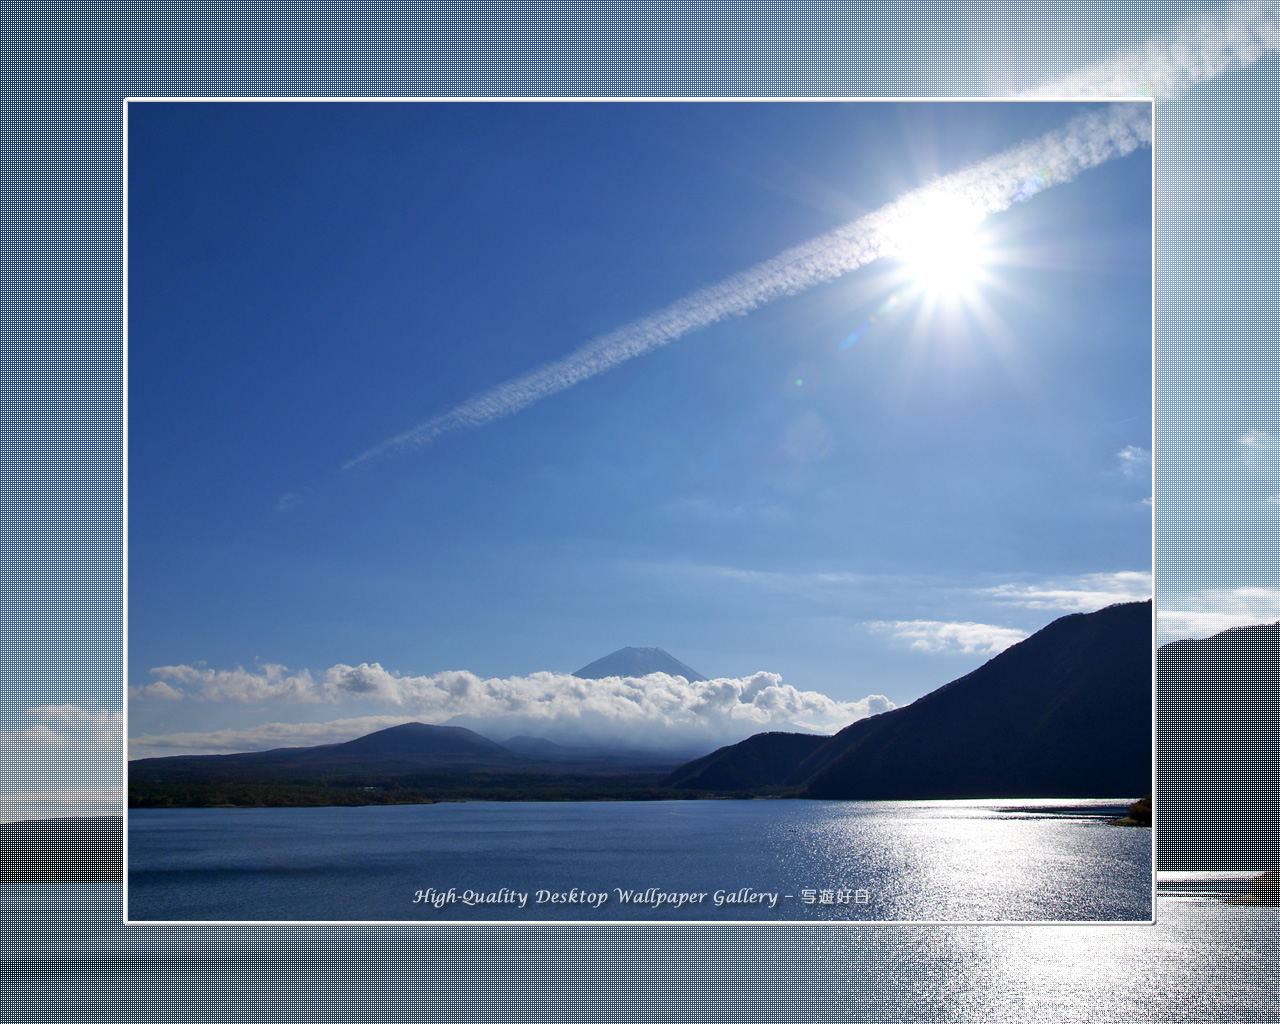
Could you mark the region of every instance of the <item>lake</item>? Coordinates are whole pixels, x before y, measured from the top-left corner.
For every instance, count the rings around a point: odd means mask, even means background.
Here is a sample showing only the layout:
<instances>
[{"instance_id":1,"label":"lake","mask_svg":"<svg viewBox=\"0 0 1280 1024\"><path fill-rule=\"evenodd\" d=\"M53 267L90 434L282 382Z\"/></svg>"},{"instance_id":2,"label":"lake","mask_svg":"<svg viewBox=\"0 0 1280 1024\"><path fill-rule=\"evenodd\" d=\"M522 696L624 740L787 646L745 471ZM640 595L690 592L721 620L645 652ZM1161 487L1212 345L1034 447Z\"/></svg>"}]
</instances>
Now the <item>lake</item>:
<instances>
[{"instance_id":1,"label":"lake","mask_svg":"<svg viewBox=\"0 0 1280 1024\"><path fill-rule=\"evenodd\" d=\"M0 957L8 1019L32 1024L125 1021L274 1022L524 1022L776 1021L971 1024L1263 1024L1280 1021L1280 970L1275 959L1280 911L1223 905L1203 897L1160 898L1156 925L1086 925L809 927L487 926L428 928L409 926L123 926L120 884L0 885Z\"/></svg>"},{"instance_id":2,"label":"lake","mask_svg":"<svg viewBox=\"0 0 1280 1024\"><path fill-rule=\"evenodd\" d=\"M724 800L696 801L523 803L477 802L343 808L191 809L131 810L128 817L128 919L137 922L513 922L809 923L908 921L1150 921L1152 914L1152 832L1108 826L1105 819L1123 814L1125 802L1084 800L850 802L846 801Z\"/></svg>"}]
</instances>

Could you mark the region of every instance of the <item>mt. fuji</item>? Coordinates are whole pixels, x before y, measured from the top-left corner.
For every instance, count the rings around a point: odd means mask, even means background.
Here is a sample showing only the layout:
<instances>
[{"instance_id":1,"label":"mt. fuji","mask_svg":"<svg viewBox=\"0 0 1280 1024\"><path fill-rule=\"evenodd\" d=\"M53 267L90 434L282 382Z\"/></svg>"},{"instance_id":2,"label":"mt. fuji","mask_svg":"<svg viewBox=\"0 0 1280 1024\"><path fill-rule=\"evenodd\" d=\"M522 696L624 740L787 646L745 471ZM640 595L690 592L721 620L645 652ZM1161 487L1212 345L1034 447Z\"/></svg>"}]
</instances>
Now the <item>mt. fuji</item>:
<instances>
[{"instance_id":1,"label":"mt. fuji","mask_svg":"<svg viewBox=\"0 0 1280 1024\"><path fill-rule=\"evenodd\" d=\"M577 670L572 675L586 679L602 679L615 676L638 678L653 673L663 673L674 676L682 676L690 682L709 681L706 677L687 666L660 648L652 647L641 648L624 647Z\"/></svg>"}]
</instances>

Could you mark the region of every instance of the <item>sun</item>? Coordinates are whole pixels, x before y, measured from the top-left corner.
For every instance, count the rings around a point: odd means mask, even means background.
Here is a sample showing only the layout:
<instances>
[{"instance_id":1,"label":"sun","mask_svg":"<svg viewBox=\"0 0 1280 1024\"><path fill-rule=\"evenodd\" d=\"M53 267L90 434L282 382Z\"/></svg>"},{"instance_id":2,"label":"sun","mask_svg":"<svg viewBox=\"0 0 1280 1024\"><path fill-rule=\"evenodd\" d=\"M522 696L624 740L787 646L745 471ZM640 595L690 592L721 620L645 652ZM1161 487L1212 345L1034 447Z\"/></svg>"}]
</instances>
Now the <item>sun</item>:
<instances>
[{"instance_id":1,"label":"sun","mask_svg":"<svg viewBox=\"0 0 1280 1024\"><path fill-rule=\"evenodd\" d=\"M893 227L890 237L896 259L900 262L902 275L910 286L932 299L957 300L971 297L985 277L985 268L988 258L987 241L981 229L984 214L981 209L957 197L943 195L921 201Z\"/></svg>"}]
</instances>

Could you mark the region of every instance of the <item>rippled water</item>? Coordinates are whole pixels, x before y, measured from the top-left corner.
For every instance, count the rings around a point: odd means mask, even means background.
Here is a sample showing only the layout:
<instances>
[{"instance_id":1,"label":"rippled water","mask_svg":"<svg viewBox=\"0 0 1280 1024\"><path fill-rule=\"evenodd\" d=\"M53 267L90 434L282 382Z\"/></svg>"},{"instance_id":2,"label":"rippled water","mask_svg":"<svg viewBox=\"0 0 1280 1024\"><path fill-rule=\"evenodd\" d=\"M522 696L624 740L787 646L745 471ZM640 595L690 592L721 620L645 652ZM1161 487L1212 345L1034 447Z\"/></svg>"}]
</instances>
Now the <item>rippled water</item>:
<instances>
[{"instance_id":1,"label":"rippled water","mask_svg":"<svg viewBox=\"0 0 1280 1024\"><path fill-rule=\"evenodd\" d=\"M384 807L131 811L129 818L129 915L131 921L681 921L1029 921L1150 920L1152 912L1151 832L1105 825L1124 806L1103 801L952 801L875 803L757 800L570 803L453 803Z\"/></svg>"},{"instance_id":2,"label":"rippled water","mask_svg":"<svg viewBox=\"0 0 1280 1024\"><path fill-rule=\"evenodd\" d=\"M1214 900L1241 896L1248 892L1253 881L1260 872L1256 871L1159 871L1157 875L1160 895L1171 898L1194 898Z\"/></svg>"},{"instance_id":3,"label":"rippled water","mask_svg":"<svg viewBox=\"0 0 1280 1024\"><path fill-rule=\"evenodd\" d=\"M424 929L412 926L123 926L120 885L0 886L0 962L4 969L5 1020L43 1021L496 1021L828 1021L851 1020L1033 1024L1278 1021L1276 946L1280 913L1195 898L1161 898L1155 925L895 925L846 927L466 926Z\"/></svg>"}]
</instances>

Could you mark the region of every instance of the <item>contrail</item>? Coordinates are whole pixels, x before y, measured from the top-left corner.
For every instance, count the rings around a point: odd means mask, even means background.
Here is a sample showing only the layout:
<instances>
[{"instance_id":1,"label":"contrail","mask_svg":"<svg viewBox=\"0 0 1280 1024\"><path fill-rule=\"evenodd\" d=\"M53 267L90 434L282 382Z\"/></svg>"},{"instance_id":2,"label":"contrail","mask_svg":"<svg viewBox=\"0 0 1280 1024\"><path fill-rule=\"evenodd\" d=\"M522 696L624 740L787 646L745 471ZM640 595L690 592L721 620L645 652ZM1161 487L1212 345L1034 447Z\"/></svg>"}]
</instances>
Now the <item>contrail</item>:
<instances>
[{"instance_id":1,"label":"contrail","mask_svg":"<svg viewBox=\"0 0 1280 1024\"><path fill-rule=\"evenodd\" d=\"M1068 182L1083 171L1151 143L1152 109L1148 102L1116 103L1076 116L1063 127L909 193L885 207L713 285L693 293L656 312L599 337L565 357L478 394L459 405L373 447L343 464L343 470L397 451L427 444L446 433L483 426L697 329L836 278L894 251L898 227L926 204L943 199L963 201L984 216L1002 210L1050 186Z\"/></svg>"},{"instance_id":2,"label":"contrail","mask_svg":"<svg viewBox=\"0 0 1280 1024\"><path fill-rule=\"evenodd\" d=\"M1138 46L1055 79L1020 95L1030 97L1116 97L1142 95L1168 101L1230 70L1247 67L1263 57L1280 49L1280 9L1274 4L1241 4L1203 15L1188 17Z\"/></svg>"}]
</instances>

